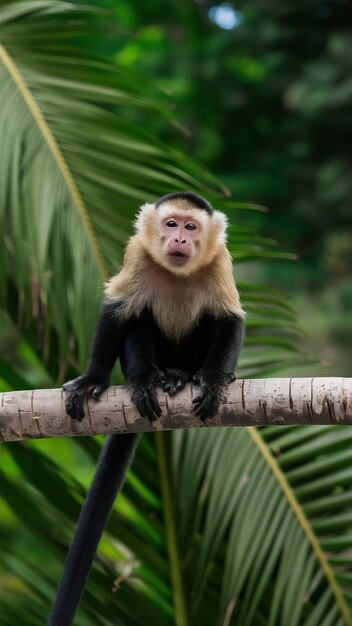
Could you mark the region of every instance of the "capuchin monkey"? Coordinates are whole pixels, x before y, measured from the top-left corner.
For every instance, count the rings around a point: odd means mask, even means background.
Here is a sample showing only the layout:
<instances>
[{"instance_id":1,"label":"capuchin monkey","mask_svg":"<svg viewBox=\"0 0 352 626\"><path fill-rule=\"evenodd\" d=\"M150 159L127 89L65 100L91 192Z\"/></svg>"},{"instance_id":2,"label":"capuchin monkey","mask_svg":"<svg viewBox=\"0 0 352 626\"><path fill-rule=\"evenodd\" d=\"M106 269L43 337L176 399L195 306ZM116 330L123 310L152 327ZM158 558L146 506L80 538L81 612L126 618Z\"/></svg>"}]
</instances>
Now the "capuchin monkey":
<instances>
[{"instance_id":1,"label":"capuchin monkey","mask_svg":"<svg viewBox=\"0 0 352 626\"><path fill-rule=\"evenodd\" d=\"M118 357L124 375L131 389L131 399L141 415L154 422L162 413L156 394L157 385L170 395L177 394L190 380L200 389L193 402L194 414L203 421L215 415L229 382L235 379L234 369L242 346L244 333L244 316L234 278L231 258L225 244L227 223L225 215L215 209L203 198L190 191L166 194L154 204L144 204L138 213L135 224L136 233L128 242L121 271L107 282L102 313L97 325L87 368L84 374L64 385L66 411L71 418L81 421L84 417L83 399L88 395L96 400L108 388L111 371ZM138 435L123 434L110 436L103 447L97 471L81 513L49 621L47 626L70 626L101 536L135 450Z\"/></svg>"}]
</instances>

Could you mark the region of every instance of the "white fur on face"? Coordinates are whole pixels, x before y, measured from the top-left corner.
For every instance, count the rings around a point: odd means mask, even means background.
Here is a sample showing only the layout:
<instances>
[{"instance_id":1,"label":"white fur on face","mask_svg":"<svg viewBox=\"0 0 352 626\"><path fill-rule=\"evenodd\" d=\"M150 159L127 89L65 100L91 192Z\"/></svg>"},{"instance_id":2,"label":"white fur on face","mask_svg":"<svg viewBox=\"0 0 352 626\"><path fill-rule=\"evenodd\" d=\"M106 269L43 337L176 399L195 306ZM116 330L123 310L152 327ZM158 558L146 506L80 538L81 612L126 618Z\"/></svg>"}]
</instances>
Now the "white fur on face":
<instances>
[{"instance_id":1,"label":"white fur on face","mask_svg":"<svg viewBox=\"0 0 352 626\"><path fill-rule=\"evenodd\" d=\"M144 230L146 219L150 218L155 211L156 211L155 204L149 203L144 203L140 208L135 218L134 225L136 232L141 232Z\"/></svg>"},{"instance_id":2,"label":"white fur on face","mask_svg":"<svg viewBox=\"0 0 352 626\"><path fill-rule=\"evenodd\" d=\"M147 203L143 204L136 216L134 224L136 232L143 232L147 221L153 218L156 213L159 218L160 222L170 214L178 214L183 218L187 216L190 220L194 217L205 229L213 226L220 243L226 243L226 234L228 223L227 216L222 212L215 210L211 216L206 211L192 207L188 202L183 204L184 208L180 208L180 204L171 202L167 202L156 209L155 204Z\"/></svg>"},{"instance_id":3,"label":"white fur on face","mask_svg":"<svg viewBox=\"0 0 352 626\"><path fill-rule=\"evenodd\" d=\"M191 222L193 218L200 224L203 229L206 229L209 225L210 218L209 214L202 210L195 208L188 204L187 208L180 208L180 206L172 203L173 202L169 202L162 205L155 210L158 212L159 221L160 223L167 217L171 215L179 216L182 219L189 219Z\"/></svg>"},{"instance_id":4,"label":"white fur on face","mask_svg":"<svg viewBox=\"0 0 352 626\"><path fill-rule=\"evenodd\" d=\"M227 235L228 220L226 215L223 213L219 211L215 210L212 216L212 223L217 226L216 227L218 231L218 234L220 243L224 244L226 243Z\"/></svg>"}]
</instances>

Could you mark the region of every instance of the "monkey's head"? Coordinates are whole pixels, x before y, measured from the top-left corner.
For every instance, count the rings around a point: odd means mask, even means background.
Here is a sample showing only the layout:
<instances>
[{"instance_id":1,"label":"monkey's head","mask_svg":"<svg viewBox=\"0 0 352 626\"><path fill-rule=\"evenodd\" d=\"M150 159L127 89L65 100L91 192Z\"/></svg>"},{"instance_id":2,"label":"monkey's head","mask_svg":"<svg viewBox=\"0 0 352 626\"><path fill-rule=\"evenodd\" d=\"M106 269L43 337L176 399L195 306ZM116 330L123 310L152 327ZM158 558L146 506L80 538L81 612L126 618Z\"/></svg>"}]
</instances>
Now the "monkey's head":
<instances>
[{"instance_id":1,"label":"monkey's head","mask_svg":"<svg viewBox=\"0 0 352 626\"><path fill-rule=\"evenodd\" d=\"M175 192L162 197L154 204L146 204L142 206L136 220L136 228L147 251L157 263L176 275L187 276L205 266L211 263L220 246L225 244L227 220L224 214L214 210L210 204L203 198L192 192Z\"/></svg>"}]
</instances>

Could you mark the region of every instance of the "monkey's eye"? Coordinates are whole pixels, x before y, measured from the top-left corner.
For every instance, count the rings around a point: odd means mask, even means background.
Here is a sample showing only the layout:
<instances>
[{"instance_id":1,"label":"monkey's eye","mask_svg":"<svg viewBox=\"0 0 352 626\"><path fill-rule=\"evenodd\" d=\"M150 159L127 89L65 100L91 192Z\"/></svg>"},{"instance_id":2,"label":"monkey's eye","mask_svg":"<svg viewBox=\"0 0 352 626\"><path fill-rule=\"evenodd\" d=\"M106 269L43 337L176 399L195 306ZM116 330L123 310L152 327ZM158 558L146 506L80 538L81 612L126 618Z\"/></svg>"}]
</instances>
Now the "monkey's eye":
<instances>
[{"instance_id":1,"label":"monkey's eye","mask_svg":"<svg viewBox=\"0 0 352 626\"><path fill-rule=\"evenodd\" d=\"M189 223L185 225L185 228L189 230L196 230L197 226L196 225L192 223Z\"/></svg>"},{"instance_id":2,"label":"monkey's eye","mask_svg":"<svg viewBox=\"0 0 352 626\"><path fill-rule=\"evenodd\" d=\"M172 227L177 227L177 225L175 221L173 220L168 220L170 221L166 222L166 226L170 227L174 228Z\"/></svg>"}]
</instances>

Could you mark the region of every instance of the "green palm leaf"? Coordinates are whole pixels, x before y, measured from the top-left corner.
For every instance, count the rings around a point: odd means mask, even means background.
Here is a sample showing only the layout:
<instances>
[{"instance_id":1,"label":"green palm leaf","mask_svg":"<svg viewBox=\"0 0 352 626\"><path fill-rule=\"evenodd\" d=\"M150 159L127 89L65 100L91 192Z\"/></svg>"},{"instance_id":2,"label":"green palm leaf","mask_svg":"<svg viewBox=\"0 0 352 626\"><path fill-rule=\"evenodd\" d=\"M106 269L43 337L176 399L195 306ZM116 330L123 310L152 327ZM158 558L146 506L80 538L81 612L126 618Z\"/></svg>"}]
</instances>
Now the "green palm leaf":
<instances>
[{"instance_id":1,"label":"green palm leaf","mask_svg":"<svg viewBox=\"0 0 352 626\"><path fill-rule=\"evenodd\" d=\"M70 47L63 42L88 29L90 11L71 4L39 1L6 3L1 7L0 68L1 102L0 135L2 148L0 206L0 226L9 245L2 252L0 282L3 289L10 275L28 302L33 295L33 282L38 284L36 296L58 334L62 356L68 353L69 332L73 331L82 365L87 356L87 339L97 314L98 300L91 295L99 293L102 280L116 268L126 237L130 233L131 216L138 205L170 189L191 186L198 189L216 182L202 169L161 144L156 138L136 127L119 115L122 107L153 108L167 113L167 104L147 87L131 73L74 46ZM53 30L57 41L53 46Z\"/></svg>"},{"instance_id":2,"label":"green palm leaf","mask_svg":"<svg viewBox=\"0 0 352 626\"><path fill-rule=\"evenodd\" d=\"M325 622L332 626L351 623L351 505L350 438L340 428L308 427L302 428L261 429L261 436L255 429L211 430L177 432L171 437L158 437L159 464L149 456L154 447L153 438L146 438L139 448L136 461L123 494L109 523L108 534L111 544L104 538L79 615L99 624L98 615L108 621L115 611L123 624L134 624L147 611L154 623L205 624L253 626L260 623L273 625L314 626ZM11 446L10 451L32 487L1 475L2 494L30 530L46 541L51 555L62 559L82 497L82 487L72 476L39 451L40 444L34 443L30 446ZM110 592L113 580L121 576L118 597ZM156 503L151 506L148 494L151 485ZM134 618L128 617L128 605L133 602ZM30 497L33 520L26 513ZM120 542L127 546L116 559ZM8 566L6 551L0 558Z\"/></svg>"}]
</instances>

